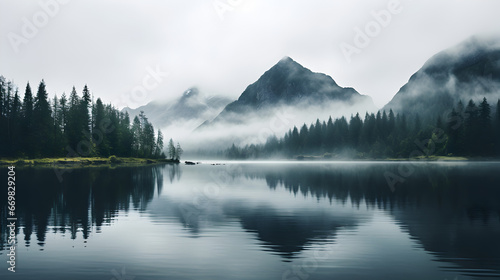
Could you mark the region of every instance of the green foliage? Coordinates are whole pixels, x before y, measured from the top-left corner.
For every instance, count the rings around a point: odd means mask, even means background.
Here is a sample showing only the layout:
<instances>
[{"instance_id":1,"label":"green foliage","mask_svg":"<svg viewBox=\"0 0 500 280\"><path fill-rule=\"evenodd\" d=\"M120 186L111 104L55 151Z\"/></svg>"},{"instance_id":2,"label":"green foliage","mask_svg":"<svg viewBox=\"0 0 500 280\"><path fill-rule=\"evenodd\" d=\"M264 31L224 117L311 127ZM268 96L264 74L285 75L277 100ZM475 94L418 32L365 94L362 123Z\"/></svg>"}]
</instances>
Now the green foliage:
<instances>
[{"instance_id":1,"label":"green foliage","mask_svg":"<svg viewBox=\"0 0 500 280\"><path fill-rule=\"evenodd\" d=\"M55 96L50 101L43 79L40 83L35 97L33 97L30 84L27 84L22 102L17 89L11 82L0 76L0 128L2 132L0 136L0 157L26 157L30 158L49 157L93 157L97 156L106 157L113 155L108 159L112 162L118 157L166 158L163 149L163 135L159 129L156 136L154 128L143 112L134 118L132 125L128 113L122 113L110 104L104 105L99 97L94 104L88 85L84 86L81 99L73 86L69 99L63 94L60 99ZM180 158L182 151L179 145L174 156Z\"/></svg>"}]
</instances>

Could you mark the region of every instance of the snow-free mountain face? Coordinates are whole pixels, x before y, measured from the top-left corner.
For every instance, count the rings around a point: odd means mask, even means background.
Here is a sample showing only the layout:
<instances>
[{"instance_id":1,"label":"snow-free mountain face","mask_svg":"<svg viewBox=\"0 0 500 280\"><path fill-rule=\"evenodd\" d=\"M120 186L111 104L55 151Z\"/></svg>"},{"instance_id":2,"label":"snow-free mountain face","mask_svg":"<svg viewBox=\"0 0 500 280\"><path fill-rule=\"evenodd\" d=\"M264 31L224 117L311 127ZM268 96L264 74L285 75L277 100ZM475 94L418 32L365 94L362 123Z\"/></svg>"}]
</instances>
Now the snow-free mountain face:
<instances>
[{"instance_id":1,"label":"snow-free mountain face","mask_svg":"<svg viewBox=\"0 0 500 280\"><path fill-rule=\"evenodd\" d=\"M208 97L202 95L197 88L190 88L182 94L182 96L176 100L169 102L160 102L154 101L135 109L125 108L122 110L128 112L131 116L138 115L140 111L144 111L146 116L153 125L162 129L175 123L176 125L189 123L189 125L193 129L207 119L215 117L231 100L223 97L212 96Z\"/></svg>"},{"instance_id":2,"label":"snow-free mountain face","mask_svg":"<svg viewBox=\"0 0 500 280\"><path fill-rule=\"evenodd\" d=\"M248 86L238 99L226 106L222 112L209 124L214 124L222 122L243 123L246 121L248 113L261 113L266 110L280 107L281 106L296 107L297 110L306 110L311 107L319 106L328 111L328 107L333 102L337 103L342 102L347 106L362 105L362 110L375 110L375 107L370 97L362 95L352 88L344 88L339 86L330 76L320 73L315 73L296 62L289 57L285 57L267 71L254 83ZM334 108L332 107L331 115L336 113Z\"/></svg>"},{"instance_id":3,"label":"snow-free mountain face","mask_svg":"<svg viewBox=\"0 0 500 280\"><path fill-rule=\"evenodd\" d=\"M500 98L500 40L488 38L473 37L456 46L438 53L427 61L421 69L417 71L384 108L387 110L392 109L397 112L418 113L424 118L433 117L453 107L460 100L465 103L472 98L477 104L485 96L492 105Z\"/></svg>"}]
</instances>

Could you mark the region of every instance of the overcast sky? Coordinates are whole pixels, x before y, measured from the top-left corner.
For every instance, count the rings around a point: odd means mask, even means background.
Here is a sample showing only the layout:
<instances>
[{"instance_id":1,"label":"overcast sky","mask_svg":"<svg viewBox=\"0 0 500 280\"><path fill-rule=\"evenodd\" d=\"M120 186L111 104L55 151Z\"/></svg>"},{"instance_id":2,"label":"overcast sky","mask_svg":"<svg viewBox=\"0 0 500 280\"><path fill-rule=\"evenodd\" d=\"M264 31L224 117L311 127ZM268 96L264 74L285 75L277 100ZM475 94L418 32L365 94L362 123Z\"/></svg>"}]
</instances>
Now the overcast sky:
<instances>
[{"instance_id":1,"label":"overcast sky","mask_svg":"<svg viewBox=\"0 0 500 280\"><path fill-rule=\"evenodd\" d=\"M68 94L74 84L80 94L85 83L95 96L119 106L137 107L152 100L178 98L188 87L197 86L206 95L222 94L237 99L244 89L283 57L288 56L313 71L328 74L340 85L352 87L361 93L372 97L376 105L380 107L387 103L404 83L434 54L475 34L487 32L500 35L500 1L462 0L429 1L347 0L343 1L197 0L135 0L52 0L32 1L0 0L0 74L15 81L23 94L27 80L35 87L44 78L50 94Z\"/></svg>"}]
</instances>

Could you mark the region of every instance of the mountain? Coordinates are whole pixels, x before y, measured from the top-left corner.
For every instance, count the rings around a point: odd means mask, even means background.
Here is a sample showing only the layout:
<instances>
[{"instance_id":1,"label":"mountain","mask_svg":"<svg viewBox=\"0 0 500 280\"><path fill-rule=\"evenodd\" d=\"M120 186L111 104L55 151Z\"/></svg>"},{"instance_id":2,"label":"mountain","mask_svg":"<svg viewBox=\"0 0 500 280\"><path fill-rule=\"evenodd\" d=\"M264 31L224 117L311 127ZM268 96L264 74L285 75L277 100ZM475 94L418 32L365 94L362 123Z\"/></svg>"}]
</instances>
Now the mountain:
<instances>
[{"instance_id":1,"label":"mountain","mask_svg":"<svg viewBox=\"0 0 500 280\"><path fill-rule=\"evenodd\" d=\"M296 62L289 57L285 57L267 71L255 82L247 87L237 100L227 105L221 113L211 122L205 122L205 126L221 122L240 123L245 122L248 113L261 113L267 109L274 109L280 106L291 106L297 109L304 109L311 106L321 106L326 110L331 102L343 102L346 106L351 106L362 103L372 109L376 109L370 97L362 95L352 88L344 88L339 86L330 76L320 73L315 73Z\"/></svg>"},{"instance_id":2,"label":"mountain","mask_svg":"<svg viewBox=\"0 0 500 280\"><path fill-rule=\"evenodd\" d=\"M417 113L424 117L433 117L447 109L453 107L460 99L465 104L472 98L477 104L485 96L491 104L500 98L500 40L475 36L470 38L454 47L443 51L433 56L424 64L422 68L412 75L408 82L401 88L393 98L383 109L387 110L392 109L396 112Z\"/></svg>"},{"instance_id":3,"label":"mountain","mask_svg":"<svg viewBox=\"0 0 500 280\"><path fill-rule=\"evenodd\" d=\"M154 101L135 109L125 108L122 110L127 112L132 116L138 115L140 111L144 111L149 120L155 127L163 128L175 123L179 124L180 123L191 122L195 124L193 129L207 119L215 117L231 100L224 97L210 96L211 97L202 96L197 88L190 88L184 92L180 98L170 102L162 102Z\"/></svg>"}]
</instances>

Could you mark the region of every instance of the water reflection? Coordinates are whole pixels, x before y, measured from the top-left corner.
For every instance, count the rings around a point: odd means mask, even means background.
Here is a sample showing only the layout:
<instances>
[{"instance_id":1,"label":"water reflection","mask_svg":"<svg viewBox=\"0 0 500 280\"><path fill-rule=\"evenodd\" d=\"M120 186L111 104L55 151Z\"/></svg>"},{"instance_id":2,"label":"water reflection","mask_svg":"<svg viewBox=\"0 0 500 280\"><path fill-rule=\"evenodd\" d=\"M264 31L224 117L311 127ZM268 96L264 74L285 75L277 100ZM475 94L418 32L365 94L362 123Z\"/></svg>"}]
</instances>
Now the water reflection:
<instances>
[{"instance_id":1,"label":"water reflection","mask_svg":"<svg viewBox=\"0 0 500 280\"><path fill-rule=\"evenodd\" d=\"M43 247L45 242L46 234L49 230L54 233L70 234L71 239L75 239L80 231L83 239L87 239L93 225L99 233L102 226L111 224L118 211L129 211L131 208L138 211L145 211L155 194L160 194L163 187L163 174L167 172L171 176L169 180L179 179L181 175L176 175L179 166L164 166L125 168L96 168L76 169L63 173L63 180L59 181L53 170L45 168L26 168L17 170L16 199L17 233L21 225L26 246L30 246L32 234L36 233L37 244ZM6 221L6 213L2 210L2 238L0 238L0 245L4 246L6 239L6 226L3 222ZM6 209L6 200L3 196L2 203L2 209Z\"/></svg>"},{"instance_id":2,"label":"water reflection","mask_svg":"<svg viewBox=\"0 0 500 280\"><path fill-rule=\"evenodd\" d=\"M259 251L279 258L280 262L292 262L306 255L314 247L337 244L356 247L357 243L369 246L379 255L386 249L378 242L383 243L384 235L359 235L352 244L342 244L341 237L350 232L358 232L361 227L375 224L388 215L397 229L407 234L414 243L404 253L386 261L405 259L411 250L424 250L439 262L441 271L458 270L464 276L500 276L500 175L497 164L470 163L432 164L410 165L406 163L387 164L367 163L344 163L340 164L251 164L220 166L201 165L193 166L166 165L129 168L98 168L78 169L65 173L61 184L52 170L32 168L19 169L16 194L18 223L18 231L25 240L25 246L30 246L34 235L39 248L44 249L48 232L76 239L80 236L86 240L94 230L100 233L103 226L111 226L119 213L133 212L143 214L159 227L151 235L160 236L160 240L170 239L183 240L189 238L183 246L202 241L210 243L215 233L233 237L239 231L252 236L252 241L257 242ZM384 176L385 172L400 173L402 165L407 170L413 167L413 173L392 191ZM5 195L2 191L2 212L0 245L4 249L7 238L5 204ZM152 255L184 260L178 255L187 254L184 250L166 252L159 248ZM238 239L228 248L228 252L246 252L245 246L250 240ZM172 224L183 228L184 236L172 236ZM394 230L383 224L382 233L392 237ZM219 179L214 173L226 174ZM355 259L360 264L368 260ZM362 278L370 279L368 274ZM374 256L367 254L367 259Z\"/></svg>"},{"instance_id":3,"label":"water reflection","mask_svg":"<svg viewBox=\"0 0 500 280\"><path fill-rule=\"evenodd\" d=\"M364 206L383 210L393 215L399 223L425 250L434 254L436 260L453 263L462 267L463 275L500 277L500 182L500 175L497 164L450 164L446 165L420 164L418 166L403 163L390 165L348 164L344 165L308 166L291 166L268 169L254 169L246 176L263 178L271 189L283 187L295 195L312 196L342 203L349 200L357 207ZM403 164L407 168L414 168L414 173L392 191L383 175L387 170L397 175Z\"/></svg>"}]
</instances>

